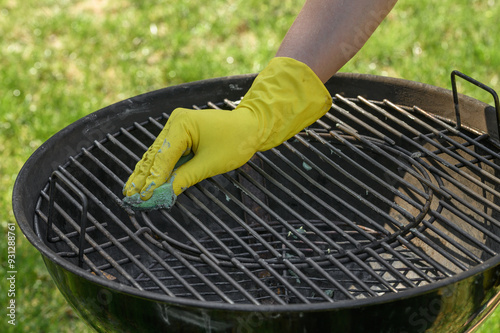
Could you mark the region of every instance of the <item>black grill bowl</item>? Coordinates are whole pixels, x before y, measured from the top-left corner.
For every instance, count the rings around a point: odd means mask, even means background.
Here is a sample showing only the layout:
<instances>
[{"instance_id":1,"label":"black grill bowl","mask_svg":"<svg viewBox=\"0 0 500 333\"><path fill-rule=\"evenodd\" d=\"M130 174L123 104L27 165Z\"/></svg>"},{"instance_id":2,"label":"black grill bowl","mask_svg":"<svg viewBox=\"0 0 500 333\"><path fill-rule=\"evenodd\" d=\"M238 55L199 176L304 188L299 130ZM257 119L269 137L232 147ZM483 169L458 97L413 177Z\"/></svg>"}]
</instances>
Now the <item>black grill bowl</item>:
<instances>
[{"instance_id":1,"label":"black grill bowl","mask_svg":"<svg viewBox=\"0 0 500 333\"><path fill-rule=\"evenodd\" d=\"M148 136L177 107L232 105L242 97L253 81L254 75L227 77L174 86L127 99L86 116L54 135L31 156L18 175L13 191L13 209L20 229L41 254L48 270L64 297L88 324L100 332L145 332L163 330L186 332L420 332L424 331L463 332L473 330L491 313L500 300L500 228L497 191L498 129L495 108L466 96L460 96L462 129L454 131L455 110L451 91L411 81L358 74L337 74L327 84L336 104L354 108L348 112L332 108L331 115L274 151L260 154L237 175L233 173L206 181L179 197L178 207L164 213L138 214L132 217L119 206L120 188L134 162L125 152L114 153L126 166L100 165L93 159L84 167L98 179L109 179L108 167L118 179L106 185L107 189L92 187L96 201L67 175L83 173L77 163L91 155L99 159L96 146L104 145L118 135L134 130L148 143ZM270 174L281 185L292 181L270 166L272 162L282 171L287 167L279 152L298 150L299 161L292 162L308 170L312 161L322 168L311 179L336 194L339 188L325 181L327 174L335 175L323 158L309 158L310 149L333 149L345 146L357 148L384 168L373 172L374 178L400 184L393 187L409 195L391 193L370 177L361 178L358 196L366 191L366 201L376 202L362 186L373 188L390 203L381 204L378 211L357 202L355 211L332 203L338 214L355 220L362 216L378 222L353 224L354 229L367 232L372 241L354 239L351 244L343 239L354 232L342 223L333 224L339 234L331 238L341 249L323 247L323 253L297 257L291 249L285 249L281 259L266 253L257 259L232 241L225 244L235 251L230 256L212 243L202 243L205 235L192 221L200 221L212 230L222 230L207 215L223 215L219 207L227 207L251 225L260 218L273 228L276 217L255 203L262 199L278 216L287 216L289 206L299 212L296 201L262 196L257 183L242 202L249 207L231 206L231 200L241 194L236 186L216 189L218 184L245 175L254 179ZM393 138L353 129L365 115L351 117L364 101L376 101L373 107L409 112L409 124L415 116L434 119L439 124L439 133L427 132L415 136L401 124ZM228 295L229 301L200 287L201 276L190 286L203 296L203 301L165 283L172 293L162 292L155 282L147 280L135 260L155 272L156 258L162 258L181 275L176 265L185 262L196 267L209 262L207 278ZM231 299L233 291L221 282L226 278L211 278L218 269L235 269L235 257L240 269L265 281L276 270L283 272L284 286L269 286L273 297L254 295L259 304ZM453 170L444 169L412 145L412 139L439 157L451 145L440 133L463 140L462 133L472 137L473 152L485 157L467 156L465 162L450 161ZM291 274L307 272L314 261L346 290L355 290L352 294L331 290L320 282L314 282L326 295L319 297L315 291L300 292L306 277ZM80 224L83 204L87 201L86 234L101 247L96 250L88 239L83 242L84 255L79 255L79 229L65 222L64 211ZM104 259L125 251L106 243L105 232L113 233L126 250L134 251L133 256L113 267ZM482 196L469 206L469 194L461 201L446 191L451 188L460 190L460 183ZM191 208L190 203L204 193L225 204L205 204L207 211ZM295 236L292 245L300 244L299 222L289 218L284 236ZM353 265L369 265L371 274L387 284L387 288L359 275ZM315 197L329 202L305 176L296 182ZM373 267L374 258L388 257L387 249L393 259L386 261L390 271L381 273L381 265ZM418 266L427 279L410 275L400 265ZM334 145L320 141L337 127L341 129ZM345 281L346 272L333 272L331 265L354 271L353 282ZM148 245L148 251L135 249L131 239L136 236ZM307 216L304 223L322 230L327 226ZM241 227L222 219L231 230L242 236ZM302 301L287 290L287 283L307 300ZM323 207L312 211L328 219L329 210ZM426 137L443 145L443 149L430 148ZM188 233L173 227L176 221L185 222ZM269 192L278 192L280 186L266 181ZM419 193L423 194L414 206L404 205ZM170 281L170 275L152 273L160 281ZM133 237L119 227L119 220L134 232ZM370 128L381 126L370 117L365 122ZM338 198L348 203L353 196L343 193ZM402 277L401 283L386 278L386 274ZM250 242L251 249L264 254L264 249ZM455 184L454 169L464 170ZM319 200L305 200L303 205L316 205ZM462 169L470 163L481 170ZM367 290L354 286L361 279ZM138 281L130 282L121 269ZM397 216L402 223L393 222L388 216ZM47 218L55 228L47 232ZM364 158L347 155L362 164ZM140 156L143 148L138 148L131 153ZM450 154L461 153L457 147L452 147ZM417 131L428 128L417 122ZM314 239L313 245L323 244L322 239ZM54 192L50 190L49 179L53 179ZM241 289L256 289L243 283ZM50 198L55 202L49 215ZM397 182L390 174L401 176ZM396 266L394 257L402 259Z\"/></svg>"}]
</instances>

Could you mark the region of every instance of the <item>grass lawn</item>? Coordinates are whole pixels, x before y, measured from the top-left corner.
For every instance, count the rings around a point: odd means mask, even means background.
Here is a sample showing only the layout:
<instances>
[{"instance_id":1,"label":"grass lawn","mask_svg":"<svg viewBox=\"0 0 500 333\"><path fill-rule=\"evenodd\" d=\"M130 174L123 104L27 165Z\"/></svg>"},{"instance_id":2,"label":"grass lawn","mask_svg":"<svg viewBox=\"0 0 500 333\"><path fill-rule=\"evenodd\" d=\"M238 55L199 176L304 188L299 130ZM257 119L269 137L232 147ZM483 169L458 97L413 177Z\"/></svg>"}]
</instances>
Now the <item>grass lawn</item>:
<instances>
[{"instance_id":1,"label":"grass lawn","mask_svg":"<svg viewBox=\"0 0 500 333\"><path fill-rule=\"evenodd\" d=\"M73 1L67 0L0 0L0 139L0 228L3 235L7 235L8 224L15 222L11 206L11 193L17 173L33 151L57 131L85 115L113 103L135 95L167 86L202 79L260 71L275 53L283 37L302 5L303 0L211 0L156 1L94 0ZM500 35L497 30L500 13L500 0L400 0L396 7L361 51L341 71L393 76L450 88L449 75L453 69L457 69L500 91ZM17 326L8 325L5 313L7 303L7 242L0 241L0 308L0 332L89 332L84 323L76 316L55 287L37 252L16 228L16 267L18 272L16 286ZM477 331L482 332L500 332L500 308ZM460 91L491 103L491 97L468 84L460 84Z\"/></svg>"}]
</instances>

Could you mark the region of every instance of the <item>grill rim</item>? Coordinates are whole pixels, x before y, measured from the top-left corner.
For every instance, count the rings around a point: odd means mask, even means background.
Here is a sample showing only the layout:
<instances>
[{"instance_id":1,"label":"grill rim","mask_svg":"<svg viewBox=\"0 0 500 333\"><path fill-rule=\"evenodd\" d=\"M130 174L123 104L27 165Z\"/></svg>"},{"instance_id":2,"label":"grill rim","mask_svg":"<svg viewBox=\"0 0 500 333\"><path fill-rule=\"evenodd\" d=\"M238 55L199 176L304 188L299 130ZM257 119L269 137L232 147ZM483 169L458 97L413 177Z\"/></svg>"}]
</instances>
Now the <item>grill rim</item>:
<instances>
[{"instance_id":1,"label":"grill rim","mask_svg":"<svg viewBox=\"0 0 500 333\"><path fill-rule=\"evenodd\" d=\"M156 301L198 308L243 311L268 311L279 312L345 309L379 304L428 293L478 275L500 264L500 255L489 259L484 262L465 271L424 286L371 298L307 304L266 305L262 304L257 307L252 304L233 304L209 302L205 303L197 300L174 297L147 291L142 291L122 284L118 289L116 283L96 276L60 257L43 242L35 233L32 226L36 200L28 201L24 198L29 196L30 189L37 188L36 199L52 170L49 171L47 177L31 175L33 168L42 165L62 164L68 157L67 150L61 149L66 141L62 139L75 132L84 134L85 139L78 141L78 148L87 141L100 140L107 132L97 132L97 137L87 137L92 125L104 119L108 124L124 114L128 117L143 119L151 115L144 115L144 111L151 99L161 96L168 99L170 105L165 106L163 111L176 107L191 107L185 103L202 104L193 100L192 96L198 96L207 86L210 91L216 91L224 98L228 98L228 90L239 99L250 85L257 74L248 74L193 82L188 84L160 89L124 100L90 114L59 131L38 148L20 170L13 189L13 209L16 221L24 235L41 254L47 267L55 268L60 267L77 277L118 292L124 292L135 297L146 298ZM411 92L417 96L419 91L427 89L433 94L440 96L444 102L448 96L452 107L451 91L446 89L408 80L361 74L339 73L326 84L327 88L343 87L342 82L346 80L353 81L355 95L361 95L370 100L370 93L377 95L390 86L392 94L396 93L397 98L391 99L397 103L400 98L408 97L407 93ZM379 84L383 87L363 95L357 88L356 81L369 81L371 85ZM466 102L486 110L487 104L465 96ZM137 102L143 108L129 114L122 109ZM62 162L52 159L52 155L56 155ZM349 91L344 91L344 95L349 98ZM218 99L215 93L211 98ZM28 210L32 215L28 216Z\"/></svg>"}]
</instances>

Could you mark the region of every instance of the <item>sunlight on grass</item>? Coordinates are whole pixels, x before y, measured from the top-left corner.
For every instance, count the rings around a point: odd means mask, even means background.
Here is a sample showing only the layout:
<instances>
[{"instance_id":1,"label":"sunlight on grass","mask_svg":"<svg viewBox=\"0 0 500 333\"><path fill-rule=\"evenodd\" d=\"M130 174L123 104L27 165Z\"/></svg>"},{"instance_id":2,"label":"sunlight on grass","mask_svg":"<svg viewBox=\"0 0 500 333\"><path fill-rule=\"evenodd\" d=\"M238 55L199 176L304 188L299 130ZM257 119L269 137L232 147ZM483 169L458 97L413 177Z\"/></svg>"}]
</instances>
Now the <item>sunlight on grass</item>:
<instances>
[{"instance_id":1,"label":"sunlight on grass","mask_svg":"<svg viewBox=\"0 0 500 333\"><path fill-rule=\"evenodd\" d=\"M302 5L302 0L276 0L268 1L248 0L178 1L160 2L156 1L56 0L23 1L8 0L0 2L0 106L0 187L0 223L4 231L8 222L14 222L11 204L11 194L16 175L31 153L57 131L91 112L129 97L171 85L214 77L258 72L268 63ZM358 55L341 70L391 76L450 88L449 76L452 69L457 69L499 90L500 37L498 33L499 1L460 0L426 1L409 0L400 2ZM39 254L17 230L18 300L18 326L6 328L11 332L91 332L67 304L54 285L42 262ZM491 97L467 84L460 84L460 91L491 103ZM500 330L499 309L478 332L491 332ZM5 272L4 255L0 259L0 271ZM0 253L6 253L6 245L0 241ZM1 294L0 304L6 304L6 295Z\"/></svg>"}]
</instances>

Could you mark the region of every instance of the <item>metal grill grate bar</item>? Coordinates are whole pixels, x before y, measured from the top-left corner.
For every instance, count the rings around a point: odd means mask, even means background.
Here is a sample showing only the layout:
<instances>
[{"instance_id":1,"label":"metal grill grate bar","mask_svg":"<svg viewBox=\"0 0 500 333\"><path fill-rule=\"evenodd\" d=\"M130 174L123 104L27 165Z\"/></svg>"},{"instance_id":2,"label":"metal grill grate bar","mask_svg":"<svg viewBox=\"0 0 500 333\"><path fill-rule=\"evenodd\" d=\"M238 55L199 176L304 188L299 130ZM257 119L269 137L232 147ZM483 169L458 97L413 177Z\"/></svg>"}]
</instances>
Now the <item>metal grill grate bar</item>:
<instances>
[{"instance_id":1,"label":"metal grill grate bar","mask_svg":"<svg viewBox=\"0 0 500 333\"><path fill-rule=\"evenodd\" d=\"M378 232L385 235L390 235L389 231L365 214L354 207L347 201L341 198L316 182L313 182L311 178L306 174L302 172L296 167L293 168L318 189L340 205L349 209L349 211L354 213L363 221L367 223ZM306 157L304 157L303 161L323 177L339 188L350 194L352 197L356 197L362 203L369 207L374 211L378 213L391 222L399 228L403 228L403 224L397 221L374 205L369 201L357 195L334 177L327 173ZM335 212L339 218L343 222L356 230L360 228L348 218L336 211ZM324 158L324 154L323 154L307 144L304 145L316 153L322 158ZM283 144L294 153L298 151L287 143ZM374 193L377 191L369 191L372 189L364 187L365 190ZM358 185L362 186L363 184L357 182L353 179ZM301 139L298 139L299 142L304 143ZM367 238L370 239L373 237L368 235ZM334 209L333 205L329 208ZM280 153L274 150L276 154Z\"/></svg>"},{"instance_id":2,"label":"metal grill grate bar","mask_svg":"<svg viewBox=\"0 0 500 333\"><path fill-rule=\"evenodd\" d=\"M121 243L108 231L104 228L101 227L100 223L94 223L95 226L129 259L138 267L168 295L173 296L175 295L159 281L154 274L153 274ZM150 248L140 239L138 234L144 233L145 229L140 229L136 232L134 232L127 227L120 219L113 214L105 207L101 207L103 211L107 213L108 217L111 218L114 223L120 225L121 229L127 233L130 238L134 240L136 244L140 244L142 248L146 250ZM119 202L119 200L106 186L81 164L73 158L70 160L82 171L93 180L94 184L102 188L113 198L115 202ZM65 169L60 169L65 175L69 179L93 201L99 206L103 206L99 200L88 188L84 186ZM150 250L147 253L158 260L162 260L154 251ZM170 268L165 265L165 269L170 269ZM141 290L140 284L137 288ZM124 182L120 182L122 187ZM132 285L136 285L135 280ZM126 276L128 281L127 272Z\"/></svg>"},{"instance_id":3,"label":"metal grill grate bar","mask_svg":"<svg viewBox=\"0 0 500 333\"><path fill-rule=\"evenodd\" d=\"M396 237L400 243L404 246L417 255L423 258L425 258L426 263L440 274L444 276L451 277L453 274L450 270L445 267L431 257L430 257L412 243L404 238L400 236Z\"/></svg>"},{"instance_id":4,"label":"metal grill grate bar","mask_svg":"<svg viewBox=\"0 0 500 333\"><path fill-rule=\"evenodd\" d=\"M142 290L141 286L135 282L134 278L127 273L119 264L104 251L102 247L87 234L86 234L84 239L92 245L92 249L97 251L112 267L116 269L129 281L138 289ZM83 249L78 247L70 240L68 236L64 235L57 227L53 226L53 230L57 232L61 240L65 241L70 247L74 251L72 256L77 256ZM79 235L81 232L80 227L77 222L72 219L58 204L54 204L54 207L57 211L63 217L65 221L71 224ZM58 191L64 195L66 199L70 200L72 204L80 210L81 210L81 205L68 194L61 186L57 185ZM86 264L91 268L94 273L102 275L100 271L88 257L84 254L83 258ZM92 222L97 229L103 226L89 213L87 213L87 219ZM40 216L44 222L48 224L48 219L41 211L37 211L38 216ZM117 246L122 243L113 238L109 239ZM47 200L49 200L48 194L42 193L43 197Z\"/></svg>"},{"instance_id":5,"label":"metal grill grate bar","mask_svg":"<svg viewBox=\"0 0 500 333\"><path fill-rule=\"evenodd\" d=\"M367 186L360 180L355 179L348 171L337 166L336 165L336 170L342 170L342 174L348 176L351 180L355 182L369 193L393 208L406 218L410 220L414 219L412 215L405 209L394 202L387 199L372 187ZM414 202L385 181L373 175L368 169L356 162L341 151L337 149L336 154L340 156L344 160L348 161L351 165L364 174L369 175L372 180L376 181L378 185L387 189L399 196L411 202ZM338 133L331 132L330 134L352 150L376 166L383 170L384 174L403 183L406 183L403 179L383 166L337 134ZM330 149L336 149L333 145L319 136L313 131L309 131L308 133ZM404 226L393 218L389 217L398 227L403 228ZM377 207L365 199L365 204L371 206L379 212L381 210L374 208ZM353 197L359 197L359 193L353 192ZM422 207L417 204L417 208ZM413 187L411 185L407 184L409 187ZM323 153L321 156L325 156Z\"/></svg>"},{"instance_id":6,"label":"metal grill grate bar","mask_svg":"<svg viewBox=\"0 0 500 333\"><path fill-rule=\"evenodd\" d=\"M206 279L202 273L193 268L188 261L178 255L176 251L173 251L171 246L166 247L167 242L163 242L162 246L182 262L199 278L227 303L233 303L230 299L226 297L224 293L217 286ZM89 171L78 162L72 158L72 162L78 166L86 175L92 179L94 183L105 191L107 195L114 198L119 205L120 200L115 196L113 192ZM111 170L107 168L90 153L84 149L85 154L94 162L100 166L107 176L119 183L121 188L123 187L123 183ZM184 286L194 295L201 300L204 300L202 296L194 289L178 274L173 272L171 268L165 265L164 268L177 275L178 280L184 281ZM172 297L174 294L163 286L163 284L147 270L145 271L143 266L141 270L150 277L154 277L152 280L165 292ZM209 261L213 261L217 265L219 264L217 259L208 251L205 250L204 252ZM151 256L153 253L145 243L139 242L135 241L140 244L142 248L148 251ZM164 265L158 255L154 254L153 256L162 265ZM144 129L143 128L142 133L148 133L150 132ZM177 224L178 229L182 227ZM96 198L92 194L91 198ZM151 134L150 139L154 138ZM193 237L192 241L196 241ZM204 249L201 245L200 249Z\"/></svg>"}]
</instances>

